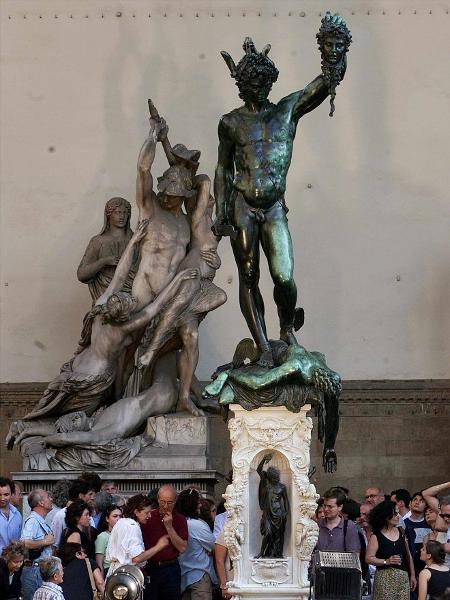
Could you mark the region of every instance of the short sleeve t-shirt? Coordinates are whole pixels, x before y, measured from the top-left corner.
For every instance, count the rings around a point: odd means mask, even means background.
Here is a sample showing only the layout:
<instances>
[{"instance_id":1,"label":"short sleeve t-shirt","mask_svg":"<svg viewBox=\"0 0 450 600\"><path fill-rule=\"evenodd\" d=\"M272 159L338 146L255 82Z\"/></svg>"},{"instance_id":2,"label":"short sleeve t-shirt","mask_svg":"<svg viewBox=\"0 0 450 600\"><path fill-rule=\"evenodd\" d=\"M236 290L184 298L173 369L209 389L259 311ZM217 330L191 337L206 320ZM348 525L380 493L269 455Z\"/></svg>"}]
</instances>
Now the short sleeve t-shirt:
<instances>
[{"instance_id":1,"label":"short sleeve t-shirt","mask_svg":"<svg viewBox=\"0 0 450 600\"><path fill-rule=\"evenodd\" d=\"M110 536L110 531L105 531L100 533L97 538L95 542L95 554L101 554L104 556L103 563L103 567L105 571L109 568L110 562L106 560L106 551L108 544Z\"/></svg>"}]
</instances>

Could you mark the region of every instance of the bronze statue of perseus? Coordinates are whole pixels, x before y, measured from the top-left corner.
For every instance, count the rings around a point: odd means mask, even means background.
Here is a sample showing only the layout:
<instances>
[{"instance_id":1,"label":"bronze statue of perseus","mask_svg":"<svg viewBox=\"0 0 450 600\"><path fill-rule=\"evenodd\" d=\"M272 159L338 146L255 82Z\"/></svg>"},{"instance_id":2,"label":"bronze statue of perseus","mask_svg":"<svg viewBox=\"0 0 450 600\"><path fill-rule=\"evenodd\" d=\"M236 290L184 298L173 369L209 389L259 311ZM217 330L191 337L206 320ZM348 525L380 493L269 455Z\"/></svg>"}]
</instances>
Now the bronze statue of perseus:
<instances>
[{"instance_id":1,"label":"bronze statue of perseus","mask_svg":"<svg viewBox=\"0 0 450 600\"><path fill-rule=\"evenodd\" d=\"M265 46L261 52L257 51L251 37L244 40L244 55L237 65L227 52L221 53L237 86L244 105L221 117L218 129L219 139L218 162L215 175L216 218L213 231L218 236L230 235L233 250L239 273L239 294L240 306L260 355L259 364L270 367L274 365L265 323L263 299L258 286L259 278L260 244L266 256L274 285L274 298L278 311L280 326L280 338L290 344L296 344L294 332L302 323L302 309L296 309L297 291L293 276L294 266L292 242L286 217L287 209L284 197L288 170L291 162L293 145L299 119L319 106L335 88L338 82L344 77L346 64L345 57L351 37L343 19L333 21L333 27L324 26L324 22L336 18L327 15L322 22L323 35L320 39L323 72L303 89L292 93L273 105L268 99L269 93L278 76L278 70L268 56L270 45ZM335 40L345 38L346 43L336 45Z\"/></svg>"}]
</instances>

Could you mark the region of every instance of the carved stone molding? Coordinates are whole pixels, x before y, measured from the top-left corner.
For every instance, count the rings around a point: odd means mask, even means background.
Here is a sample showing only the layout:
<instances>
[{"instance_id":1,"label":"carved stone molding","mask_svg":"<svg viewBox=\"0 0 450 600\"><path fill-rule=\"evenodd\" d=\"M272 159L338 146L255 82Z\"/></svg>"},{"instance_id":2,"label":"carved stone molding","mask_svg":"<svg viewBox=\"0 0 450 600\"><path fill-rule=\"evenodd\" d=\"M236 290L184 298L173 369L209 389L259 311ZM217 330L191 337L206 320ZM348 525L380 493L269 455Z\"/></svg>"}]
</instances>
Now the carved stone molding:
<instances>
[{"instance_id":1,"label":"carved stone molding","mask_svg":"<svg viewBox=\"0 0 450 600\"><path fill-rule=\"evenodd\" d=\"M278 597L300 598L304 596L308 587L307 572L310 556L318 538L318 528L312 518L316 505L317 494L307 475L310 463L310 451L312 419L306 415L310 408L308 404L297 414L287 411L285 407L262 408L249 412L238 405L231 405L234 416L229 422L229 427L232 450L233 482L228 486L225 494L226 506L229 516L224 529L225 540L234 566L234 580L228 585L234 600L245 598L267 597L267 589L276 587ZM283 483L287 486L290 505L283 559L256 559L260 542L258 519L261 514L258 503L256 466L267 451L273 453L272 461L280 471Z\"/></svg>"}]
</instances>

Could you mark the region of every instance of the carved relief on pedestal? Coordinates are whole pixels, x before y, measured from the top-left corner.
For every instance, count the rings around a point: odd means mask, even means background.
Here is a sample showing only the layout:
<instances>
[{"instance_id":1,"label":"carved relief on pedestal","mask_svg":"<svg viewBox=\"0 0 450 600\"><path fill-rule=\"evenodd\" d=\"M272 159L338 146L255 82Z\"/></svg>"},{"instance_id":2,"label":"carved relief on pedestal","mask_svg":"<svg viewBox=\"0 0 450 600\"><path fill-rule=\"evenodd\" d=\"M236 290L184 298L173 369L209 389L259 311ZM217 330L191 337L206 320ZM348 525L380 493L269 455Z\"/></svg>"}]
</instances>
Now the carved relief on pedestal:
<instances>
[{"instance_id":1,"label":"carved relief on pedestal","mask_svg":"<svg viewBox=\"0 0 450 600\"><path fill-rule=\"evenodd\" d=\"M233 483L229 485L224 496L229 517L224 529L227 546L234 565L234 581L230 583L230 592L248 587L293 585L302 588L307 586L307 567L318 536L318 526L311 518L316 507L317 493L307 476L310 463L309 453L312 425L312 420L306 416L307 406L298 415L280 407L264 408L249 413L236 405L232 405L235 417L229 421L229 426L232 449ZM259 512L257 492L252 483L256 464L267 450L274 450L274 461L284 465L283 480L290 497L290 510L287 527L288 531L284 548L283 558L256 558L255 545L252 540L259 535L254 524ZM239 598L234 594L233 599Z\"/></svg>"},{"instance_id":2,"label":"carved relief on pedestal","mask_svg":"<svg viewBox=\"0 0 450 600\"><path fill-rule=\"evenodd\" d=\"M291 572L292 571L290 561L289 559L256 559L252 561L251 568L251 579L256 583L261 584L264 586L278 586L289 581L292 577Z\"/></svg>"}]
</instances>

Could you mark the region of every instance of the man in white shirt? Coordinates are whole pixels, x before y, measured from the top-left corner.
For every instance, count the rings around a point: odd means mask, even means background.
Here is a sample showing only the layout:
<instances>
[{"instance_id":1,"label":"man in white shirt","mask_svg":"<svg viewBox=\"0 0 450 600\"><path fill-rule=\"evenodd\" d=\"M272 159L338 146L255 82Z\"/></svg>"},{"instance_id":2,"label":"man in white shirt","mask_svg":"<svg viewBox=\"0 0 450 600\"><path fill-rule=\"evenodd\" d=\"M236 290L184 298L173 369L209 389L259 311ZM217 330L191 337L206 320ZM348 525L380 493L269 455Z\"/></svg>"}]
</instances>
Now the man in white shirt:
<instances>
[{"instance_id":1,"label":"man in white shirt","mask_svg":"<svg viewBox=\"0 0 450 600\"><path fill-rule=\"evenodd\" d=\"M51 528L55 539L54 546L58 549L61 538L63 532L66 527L66 522L65 522L67 507L75 501L75 500L80 499L86 502L90 506L91 506L96 493L94 489L92 489L88 482L80 480L75 480L69 490L69 499L66 506L58 511L54 516L51 524ZM93 528L95 526L92 517L90 517L90 524Z\"/></svg>"},{"instance_id":2,"label":"man in white shirt","mask_svg":"<svg viewBox=\"0 0 450 600\"><path fill-rule=\"evenodd\" d=\"M400 517L399 522L399 526L405 528L404 519L408 518L412 515L410 509L411 497L409 491L402 488L391 491L391 501L395 502Z\"/></svg>"}]
</instances>

